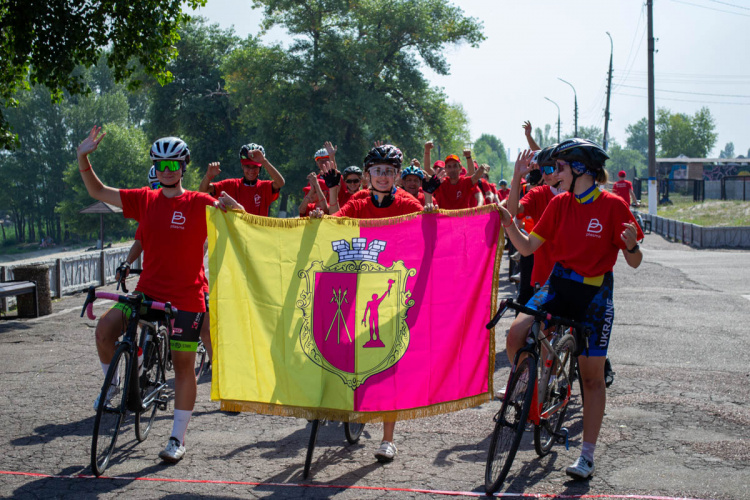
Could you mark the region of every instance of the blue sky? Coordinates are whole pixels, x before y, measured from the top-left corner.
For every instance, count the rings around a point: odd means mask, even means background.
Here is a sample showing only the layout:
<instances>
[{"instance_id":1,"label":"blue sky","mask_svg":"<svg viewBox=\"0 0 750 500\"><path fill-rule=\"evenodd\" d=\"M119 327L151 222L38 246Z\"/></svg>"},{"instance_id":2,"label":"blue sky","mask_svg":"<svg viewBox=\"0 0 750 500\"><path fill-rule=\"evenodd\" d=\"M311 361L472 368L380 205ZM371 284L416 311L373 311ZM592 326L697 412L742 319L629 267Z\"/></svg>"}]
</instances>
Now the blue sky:
<instances>
[{"instance_id":1,"label":"blue sky","mask_svg":"<svg viewBox=\"0 0 750 500\"><path fill-rule=\"evenodd\" d=\"M469 118L472 139L486 132L498 136L515 157L519 148L526 146L521 125L528 118L535 127L557 123L557 109L545 97L560 105L563 134L573 129L573 90L557 78L562 78L573 84L578 95L579 125L603 127L606 82L610 53L609 31L614 43L614 71L611 107L610 136L624 145L627 126L647 116L647 52L645 3L638 0L533 0L517 1L495 0L460 0L451 2L463 9L465 14L482 21L487 39L476 49L464 45L447 47L446 54L452 70L449 76L439 76L425 68L425 74L434 86L443 88L450 101L463 106ZM654 36L659 39L656 44L656 106L692 115L704 105L710 107L719 137L711 155L716 157L727 142L733 142L736 154L747 155L750 142L750 0L654 0ZM232 26L240 37L259 33L260 12L252 9L250 0L208 0L207 6L196 12L225 28ZM264 41L288 44L290 39L283 30L275 29L265 35Z\"/></svg>"}]
</instances>

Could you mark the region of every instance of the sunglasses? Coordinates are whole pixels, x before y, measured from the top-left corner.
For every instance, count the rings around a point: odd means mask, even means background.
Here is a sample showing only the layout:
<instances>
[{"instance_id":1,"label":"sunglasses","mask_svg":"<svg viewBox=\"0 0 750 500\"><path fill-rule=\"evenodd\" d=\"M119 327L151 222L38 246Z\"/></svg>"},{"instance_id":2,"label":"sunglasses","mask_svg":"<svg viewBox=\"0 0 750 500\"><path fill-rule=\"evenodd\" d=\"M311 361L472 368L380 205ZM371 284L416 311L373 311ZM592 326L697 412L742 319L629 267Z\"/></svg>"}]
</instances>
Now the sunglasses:
<instances>
[{"instance_id":1,"label":"sunglasses","mask_svg":"<svg viewBox=\"0 0 750 500\"><path fill-rule=\"evenodd\" d=\"M345 181L348 184L358 184L362 181L359 179L350 179Z\"/></svg>"},{"instance_id":2,"label":"sunglasses","mask_svg":"<svg viewBox=\"0 0 750 500\"><path fill-rule=\"evenodd\" d=\"M564 171L565 167L569 165L569 163L564 161L565 160L557 160L556 162L555 169L556 173L560 173Z\"/></svg>"},{"instance_id":3,"label":"sunglasses","mask_svg":"<svg viewBox=\"0 0 750 500\"><path fill-rule=\"evenodd\" d=\"M163 161L159 161L155 162L155 167L157 171L162 172L167 170L171 172L175 172L182 169L184 165L184 162L176 160L165 160Z\"/></svg>"},{"instance_id":4,"label":"sunglasses","mask_svg":"<svg viewBox=\"0 0 750 500\"><path fill-rule=\"evenodd\" d=\"M542 169L543 173L547 175L551 175L555 172L556 168L556 166L554 165L545 165L547 166L543 166Z\"/></svg>"},{"instance_id":5,"label":"sunglasses","mask_svg":"<svg viewBox=\"0 0 750 500\"><path fill-rule=\"evenodd\" d=\"M390 177L395 177L396 173L396 169L389 167L377 166L369 169L370 175L381 177L385 176Z\"/></svg>"}]
</instances>

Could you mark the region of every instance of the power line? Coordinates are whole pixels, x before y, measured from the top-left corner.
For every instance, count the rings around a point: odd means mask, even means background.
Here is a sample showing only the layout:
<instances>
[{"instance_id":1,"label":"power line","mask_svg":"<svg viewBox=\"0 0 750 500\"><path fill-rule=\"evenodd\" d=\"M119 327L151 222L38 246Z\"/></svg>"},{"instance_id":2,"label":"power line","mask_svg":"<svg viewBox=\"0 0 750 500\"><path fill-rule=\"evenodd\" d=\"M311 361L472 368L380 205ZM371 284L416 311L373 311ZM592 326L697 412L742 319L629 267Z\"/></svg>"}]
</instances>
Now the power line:
<instances>
[{"instance_id":1,"label":"power line","mask_svg":"<svg viewBox=\"0 0 750 500\"><path fill-rule=\"evenodd\" d=\"M746 98L750 98L750 95L721 94L696 92L684 91L668 90L664 89L655 89L660 92L674 93L694 95L699 95L717 97L725 97ZM621 84L617 86L617 88L621 87L637 89L643 90L647 90L647 88L643 87L628 85Z\"/></svg>"},{"instance_id":2,"label":"power line","mask_svg":"<svg viewBox=\"0 0 750 500\"><path fill-rule=\"evenodd\" d=\"M750 106L750 102L738 102L716 101L694 100L683 99L669 98L661 98L660 96L659 101L668 101L689 102L693 103L714 104L741 105L746 105ZM634 94L630 94L622 92L612 92L615 94L625 96L635 97L643 99L647 99L647 96L640 95Z\"/></svg>"},{"instance_id":3,"label":"power line","mask_svg":"<svg viewBox=\"0 0 750 500\"><path fill-rule=\"evenodd\" d=\"M750 10L750 7L747 7L729 3L718 0L708 0L710 1L721 4L744 10Z\"/></svg>"},{"instance_id":4,"label":"power line","mask_svg":"<svg viewBox=\"0 0 750 500\"><path fill-rule=\"evenodd\" d=\"M637 56L641 46L647 30L647 25L644 23L642 34L638 35L640 25L645 15L645 3L642 7L639 19L636 27L628 56L626 59L625 68L626 68L620 81L628 77L637 58ZM640 39L638 47L634 53L633 49L636 39ZM633 56L632 62L630 59L632 54Z\"/></svg>"},{"instance_id":5,"label":"power line","mask_svg":"<svg viewBox=\"0 0 750 500\"><path fill-rule=\"evenodd\" d=\"M750 15L719 9L714 8L689 2L682 0L671 0L672 2L684 4L693 6L705 9L714 11L732 14L737 16L750 17Z\"/></svg>"}]
</instances>

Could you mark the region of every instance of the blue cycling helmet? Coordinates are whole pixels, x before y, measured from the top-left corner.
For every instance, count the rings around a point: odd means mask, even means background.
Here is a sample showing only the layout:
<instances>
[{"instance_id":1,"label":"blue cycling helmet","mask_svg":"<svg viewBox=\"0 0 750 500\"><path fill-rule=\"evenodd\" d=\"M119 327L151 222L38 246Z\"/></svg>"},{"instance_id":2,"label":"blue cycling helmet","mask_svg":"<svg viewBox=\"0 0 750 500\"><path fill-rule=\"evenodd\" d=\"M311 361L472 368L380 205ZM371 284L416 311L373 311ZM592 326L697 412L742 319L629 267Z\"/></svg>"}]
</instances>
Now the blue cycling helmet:
<instances>
[{"instance_id":1,"label":"blue cycling helmet","mask_svg":"<svg viewBox=\"0 0 750 500\"><path fill-rule=\"evenodd\" d=\"M411 165L401 170L401 179L403 179L409 175L415 175L421 179L424 179L424 172L420 168L413 165Z\"/></svg>"}]
</instances>

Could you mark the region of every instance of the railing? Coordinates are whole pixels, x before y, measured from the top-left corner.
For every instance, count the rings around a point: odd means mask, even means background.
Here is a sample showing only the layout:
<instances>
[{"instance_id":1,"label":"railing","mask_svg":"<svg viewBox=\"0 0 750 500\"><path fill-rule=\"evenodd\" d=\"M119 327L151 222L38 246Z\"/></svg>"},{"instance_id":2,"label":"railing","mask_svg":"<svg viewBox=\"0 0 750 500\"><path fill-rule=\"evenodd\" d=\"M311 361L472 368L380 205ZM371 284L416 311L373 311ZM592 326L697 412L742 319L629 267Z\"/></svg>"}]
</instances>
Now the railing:
<instances>
[{"instance_id":1,"label":"railing","mask_svg":"<svg viewBox=\"0 0 750 500\"><path fill-rule=\"evenodd\" d=\"M82 252L78 255L70 257L55 259L39 259L38 261L0 266L0 281L6 281L14 279L14 268L37 264L49 265L50 292L52 297L59 298L65 294L69 294L84 290L93 285L98 286L113 283L115 279L116 270L120 263L126 259L131 246L124 246L116 248L93 252ZM134 263L133 267L141 267L140 258ZM9 298L6 302L13 303L14 299ZM2 309L7 311L7 304Z\"/></svg>"},{"instance_id":2,"label":"railing","mask_svg":"<svg viewBox=\"0 0 750 500\"><path fill-rule=\"evenodd\" d=\"M746 249L750 248L750 227L745 226L735 227L705 227L694 224L642 213L644 220L651 222L651 227L653 232L682 243L699 248L741 248Z\"/></svg>"}]
</instances>

